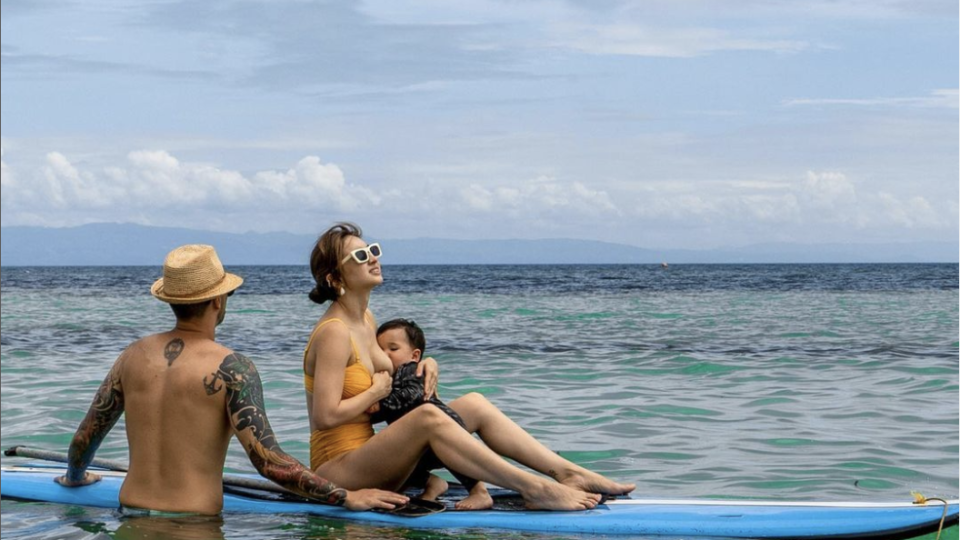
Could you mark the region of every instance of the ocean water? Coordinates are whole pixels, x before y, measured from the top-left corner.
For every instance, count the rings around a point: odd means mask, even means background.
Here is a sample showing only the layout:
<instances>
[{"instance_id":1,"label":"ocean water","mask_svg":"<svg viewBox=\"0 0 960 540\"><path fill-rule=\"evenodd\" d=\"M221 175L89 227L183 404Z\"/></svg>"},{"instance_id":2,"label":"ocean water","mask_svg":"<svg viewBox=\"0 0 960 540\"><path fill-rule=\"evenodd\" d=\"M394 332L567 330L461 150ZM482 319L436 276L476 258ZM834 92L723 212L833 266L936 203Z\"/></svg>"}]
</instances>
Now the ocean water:
<instances>
[{"instance_id":1,"label":"ocean water","mask_svg":"<svg viewBox=\"0 0 960 540\"><path fill-rule=\"evenodd\" d=\"M572 266L385 266L385 285L375 292L370 306L381 321L400 316L414 319L426 330L429 354L441 365L441 396L448 400L467 392L481 392L544 443L572 460L619 480L637 482L640 496L837 500L907 500L913 490L931 496L958 497L960 450L958 378L958 266L948 265L788 265ZM64 452L100 381L122 348L133 339L172 326L172 312L147 292L160 269L149 267L2 268L1 372L2 446L31 445ZM247 282L232 299L218 339L255 360L263 378L269 416L283 449L306 462L310 453L301 374L301 352L313 324L324 310L305 297L312 284L304 267L237 267ZM258 516L226 515L221 530L226 538L332 539L417 538L446 539L545 539L556 535L468 530L424 532L357 525L296 515ZM111 510L2 501L3 538L103 538L123 536L123 524ZM98 456L126 460L122 420L103 444ZM253 470L241 448L234 441L226 464L231 471Z\"/></svg>"}]
</instances>

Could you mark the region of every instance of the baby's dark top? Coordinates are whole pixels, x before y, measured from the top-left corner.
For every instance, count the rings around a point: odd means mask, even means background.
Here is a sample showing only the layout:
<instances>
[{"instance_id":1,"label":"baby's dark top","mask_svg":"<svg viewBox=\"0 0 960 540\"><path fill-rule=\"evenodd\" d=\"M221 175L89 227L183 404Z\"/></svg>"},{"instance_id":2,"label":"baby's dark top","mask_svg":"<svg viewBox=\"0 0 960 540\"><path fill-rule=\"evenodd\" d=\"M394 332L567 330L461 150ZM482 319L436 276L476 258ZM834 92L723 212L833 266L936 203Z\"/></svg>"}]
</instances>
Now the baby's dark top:
<instances>
[{"instance_id":1,"label":"baby's dark top","mask_svg":"<svg viewBox=\"0 0 960 540\"><path fill-rule=\"evenodd\" d=\"M416 375L417 362L409 362L397 368L393 377L391 394L379 402L380 410L371 417L374 424L383 421L392 423L419 406L429 403L443 411L465 429L465 424L461 417L452 409L441 401L435 395L425 402L424 396L423 378ZM428 449L407 481L408 486L419 487L425 485L430 471L445 466L432 451ZM472 490L477 484L477 480L448 468L458 481L468 490Z\"/></svg>"},{"instance_id":2,"label":"baby's dark top","mask_svg":"<svg viewBox=\"0 0 960 540\"><path fill-rule=\"evenodd\" d=\"M456 412L441 401L435 395L425 402L424 396L423 378L416 375L417 362L409 362L398 367L393 375L392 389L390 395L380 401L380 411L372 416L373 423L384 421L392 423L412 410L426 403L430 403L442 410L459 424L465 426L463 420Z\"/></svg>"}]
</instances>

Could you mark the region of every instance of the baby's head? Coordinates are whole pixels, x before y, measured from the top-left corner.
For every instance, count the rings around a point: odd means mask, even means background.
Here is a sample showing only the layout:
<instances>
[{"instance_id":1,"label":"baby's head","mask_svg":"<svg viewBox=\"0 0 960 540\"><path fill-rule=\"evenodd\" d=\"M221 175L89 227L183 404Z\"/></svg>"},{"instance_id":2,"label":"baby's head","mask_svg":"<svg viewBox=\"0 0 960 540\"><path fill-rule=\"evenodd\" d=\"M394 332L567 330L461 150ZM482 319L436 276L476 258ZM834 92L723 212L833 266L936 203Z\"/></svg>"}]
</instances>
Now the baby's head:
<instances>
[{"instance_id":1,"label":"baby's head","mask_svg":"<svg viewBox=\"0 0 960 540\"><path fill-rule=\"evenodd\" d=\"M380 346L390 359L396 368L406 363L419 361L425 350L425 337L423 331L414 321L400 318L391 320L382 324L377 331L377 339Z\"/></svg>"}]
</instances>

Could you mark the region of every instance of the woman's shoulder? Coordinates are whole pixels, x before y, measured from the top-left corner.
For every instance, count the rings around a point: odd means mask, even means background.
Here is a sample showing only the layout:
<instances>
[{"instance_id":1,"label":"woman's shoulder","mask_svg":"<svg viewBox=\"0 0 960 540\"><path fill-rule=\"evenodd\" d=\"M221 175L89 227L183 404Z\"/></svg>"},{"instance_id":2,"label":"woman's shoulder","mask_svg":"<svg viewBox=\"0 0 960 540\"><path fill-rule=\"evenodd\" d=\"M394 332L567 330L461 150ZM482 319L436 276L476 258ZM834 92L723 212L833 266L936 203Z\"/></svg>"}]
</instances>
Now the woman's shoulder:
<instances>
[{"instance_id":1,"label":"woman's shoulder","mask_svg":"<svg viewBox=\"0 0 960 540\"><path fill-rule=\"evenodd\" d=\"M335 339L339 337L345 336L349 337L350 333L349 326L341 319L336 317L322 318L314 328L313 337L331 338Z\"/></svg>"},{"instance_id":2,"label":"woman's shoulder","mask_svg":"<svg viewBox=\"0 0 960 540\"><path fill-rule=\"evenodd\" d=\"M320 321L311 336L304 353L304 366L306 371L310 371L321 362L327 362L332 361L338 364L342 361L346 365L353 354L352 338L349 328L338 319L328 319Z\"/></svg>"},{"instance_id":3,"label":"woman's shoulder","mask_svg":"<svg viewBox=\"0 0 960 540\"><path fill-rule=\"evenodd\" d=\"M326 318L320 320L314 328L308 341L305 351L305 357L316 355L319 350L334 347L341 343L348 343L347 348L352 340L349 328L341 319L335 318ZM316 347L317 343L322 341L323 347Z\"/></svg>"}]
</instances>

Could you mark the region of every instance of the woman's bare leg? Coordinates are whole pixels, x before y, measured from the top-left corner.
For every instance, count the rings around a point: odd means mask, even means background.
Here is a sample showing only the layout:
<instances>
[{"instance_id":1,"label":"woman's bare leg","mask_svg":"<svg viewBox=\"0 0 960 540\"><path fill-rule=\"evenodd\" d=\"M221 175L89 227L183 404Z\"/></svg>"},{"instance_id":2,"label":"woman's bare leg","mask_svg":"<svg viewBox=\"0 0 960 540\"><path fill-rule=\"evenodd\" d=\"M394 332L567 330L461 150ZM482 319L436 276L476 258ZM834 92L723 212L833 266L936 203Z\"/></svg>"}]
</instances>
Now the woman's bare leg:
<instances>
[{"instance_id":1,"label":"woman's bare leg","mask_svg":"<svg viewBox=\"0 0 960 540\"><path fill-rule=\"evenodd\" d=\"M629 493L635 488L635 484L626 484L615 482L571 462L547 448L508 417L480 393L469 393L448 404L463 418L468 431L477 433L492 450L501 455L512 459L551 477L564 484L584 491L616 495Z\"/></svg>"},{"instance_id":2,"label":"woman's bare leg","mask_svg":"<svg viewBox=\"0 0 960 540\"><path fill-rule=\"evenodd\" d=\"M395 490L400 488L427 448L431 449L443 463L465 475L484 481L491 482L520 492L530 509L577 510L594 508L599 500L599 496L547 480L513 466L470 435L442 411L429 404L417 408L378 433L361 447L319 467L316 473L347 489L378 488Z\"/></svg>"}]
</instances>

